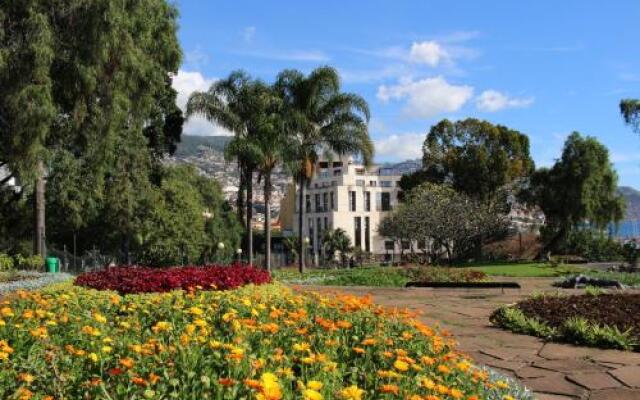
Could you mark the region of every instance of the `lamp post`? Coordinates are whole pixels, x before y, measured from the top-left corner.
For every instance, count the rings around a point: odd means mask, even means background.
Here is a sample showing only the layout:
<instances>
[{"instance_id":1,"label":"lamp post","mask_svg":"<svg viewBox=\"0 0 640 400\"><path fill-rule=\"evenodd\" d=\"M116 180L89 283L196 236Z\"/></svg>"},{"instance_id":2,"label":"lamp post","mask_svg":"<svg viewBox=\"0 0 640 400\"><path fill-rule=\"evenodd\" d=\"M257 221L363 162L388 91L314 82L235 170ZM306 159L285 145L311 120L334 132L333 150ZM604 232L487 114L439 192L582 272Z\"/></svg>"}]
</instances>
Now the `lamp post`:
<instances>
[{"instance_id":1,"label":"lamp post","mask_svg":"<svg viewBox=\"0 0 640 400\"><path fill-rule=\"evenodd\" d=\"M242 255L242 250L243 249L240 248L236 249L237 261L240 262L241 262L242 258L241 259Z\"/></svg>"},{"instance_id":2,"label":"lamp post","mask_svg":"<svg viewBox=\"0 0 640 400\"><path fill-rule=\"evenodd\" d=\"M223 242L219 242L217 245L217 262L220 263L220 257L222 253L224 250L225 246Z\"/></svg>"},{"instance_id":3,"label":"lamp post","mask_svg":"<svg viewBox=\"0 0 640 400\"><path fill-rule=\"evenodd\" d=\"M306 265L307 257L307 253L310 242L310 238L308 236L303 239L304 249L304 254L300 255L303 257L305 257L304 262L305 266Z\"/></svg>"}]
</instances>

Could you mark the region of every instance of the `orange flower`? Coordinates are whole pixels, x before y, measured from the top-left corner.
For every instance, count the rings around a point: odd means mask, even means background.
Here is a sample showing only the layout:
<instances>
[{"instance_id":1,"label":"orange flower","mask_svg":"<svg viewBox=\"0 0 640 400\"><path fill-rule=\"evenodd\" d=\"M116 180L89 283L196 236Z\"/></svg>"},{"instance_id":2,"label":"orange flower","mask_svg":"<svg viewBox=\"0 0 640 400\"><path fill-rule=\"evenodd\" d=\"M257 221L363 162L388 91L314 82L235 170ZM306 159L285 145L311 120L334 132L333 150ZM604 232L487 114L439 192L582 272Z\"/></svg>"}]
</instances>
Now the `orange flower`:
<instances>
[{"instance_id":1,"label":"orange flower","mask_svg":"<svg viewBox=\"0 0 640 400\"><path fill-rule=\"evenodd\" d=\"M140 377L132 377L131 380L132 383L139 386L146 387L147 385L147 384L146 380Z\"/></svg>"},{"instance_id":2,"label":"orange flower","mask_svg":"<svg viewBox=\"0 0 640 400\"><path fill-rule=\"evenodd\" d=\"M223 386L231 386L235 384L235 382L233 379L229 378L220 378L217 382Z\"/></svg>"},{"instance_id":3,"label":"orange flower","mask_svg":"<svg viewBox=\"0 0 640 400\"><path fill-rule=\"evenodd\" d=\"M399 389L397 385L391 384L385 384L380 387L380 392L383 393L391 393L397 395L398 395L399 391Z\"/></svg>"},{"instance_id":4,"label":"orange flower","mask_svg":"<svg viewBox=\"0 0 640 400\"><path fill-rule=\"evenodd\" d=\"M130 358L124 358L119 361L119 364L129 369L133 367L134 365L134 361Z\"/></svg>"}]
</instances>

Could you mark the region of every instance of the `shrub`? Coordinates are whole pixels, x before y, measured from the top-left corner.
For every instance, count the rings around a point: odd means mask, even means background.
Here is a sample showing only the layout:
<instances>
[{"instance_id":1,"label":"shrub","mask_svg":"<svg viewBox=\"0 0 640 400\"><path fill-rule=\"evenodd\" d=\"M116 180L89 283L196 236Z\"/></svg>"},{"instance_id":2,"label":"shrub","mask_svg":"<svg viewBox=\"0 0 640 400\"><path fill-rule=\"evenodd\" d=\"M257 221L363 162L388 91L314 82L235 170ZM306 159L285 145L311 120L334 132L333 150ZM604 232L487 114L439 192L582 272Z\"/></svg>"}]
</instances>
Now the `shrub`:
<instances>
[{"instance_id":1,"label":"shrub","mask_svg":"<svg viewBox=\"0 0 640 400\"><path fill-rule=\"evenodd\" d=\"M26 257L19 254L16 257L17 265L19 269L28 270L41 270L44 264L44 260L41 256L37 255L27 256Z\"/></svg>"},{"instance_id":2,"label":"shrub","mask_svg":"<svg viewBox=\"0 0 640 400\"><path fill-rule=\"evenodd\" d=\"M412 280L419 282L478 282L486 280L487 276L484 272L476 270L468 269L437 267L421 267L417 268L412 268L407 271Z\"/></svg>"},{"instance_id":3,"label":"shrub","mask_svg":"<svg viewBox=\"0 0 640 400\"><path fill-rule=\"evenodd\" d=\"M8 255L4 253L0 253L0 271L8 271L12 270L14 266L14 262L12 258Z\"/></svg>"},{"instance_id":4,"label":"shrub","mask_svg":"<svg viewBox=\"0 0 640 400\"><path fill-rule=\"evenodd\" d=\"M113 290L123 294L137 293L164 292L179 289L192 289L198 287L205 289L223 290L236 288L248 284L263 284L272 281L269 272L246 265L237 263L230 266L209 265L198 267L194 266L180 267L174 267L163 269L143 267L112 267L101 271L85 273L78 276L75 281L75 285L88 287L100 290Z\"/></svg>"},{"instance_id":5,"label":"shrub","mask_svg":"<svg viewBox=\"0 0 640 400\"><path fill-rule=\"evenodd\" d=\"M528 317L519 309L516 307L506 306L500 308L494 312L490 318L491 322L497 325L517 333L527 334L535 336L549 339L554 337L558 334L557 330L534 318Z\"/></svg>"},{"instance_id":6,"label":"shrub","mask_svg":"<svg viewBox=\"0 0 640 400\"><path fill-rule=\"evenodd\" d=\"M563 338L567 341L577 344L583 344L596 347L628 350L632 350L636 344L631 335L631 329L623 332L616 327L595 324L590 322L584 318L579 317L575 317L567 320L563 325L561 329Z\"/></svg>"}]
</instances>

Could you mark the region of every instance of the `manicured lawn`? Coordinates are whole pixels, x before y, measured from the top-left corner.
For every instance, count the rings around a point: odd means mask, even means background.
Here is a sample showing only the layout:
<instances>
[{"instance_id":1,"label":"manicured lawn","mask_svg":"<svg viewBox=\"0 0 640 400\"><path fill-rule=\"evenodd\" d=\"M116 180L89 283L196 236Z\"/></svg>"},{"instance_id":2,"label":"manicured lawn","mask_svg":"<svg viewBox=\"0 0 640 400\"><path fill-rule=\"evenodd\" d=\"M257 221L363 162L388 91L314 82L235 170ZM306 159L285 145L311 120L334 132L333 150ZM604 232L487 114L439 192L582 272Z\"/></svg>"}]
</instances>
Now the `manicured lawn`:
<instances>
[{"instance_id":1,"label":"manicured lawn","mask_svg":"<svg viewBox=\"0 0 640 400\"><path fill-rule=\"evenodd\" d=\"M471 269L481 271L490 276L523 277L558 277L576 273L586 273L585 269L580 267L563 265L554 267L549 264L543 263L498 263L496 264L482 264L475 266L469 268Z\"/></svg>"},{"instance_id":2,"label":"manicured lawn","mask_svg":"<svg viewBox=\"0 0 640 400\"><path fill-rule=\"evenodd\" d=\"M409 277L400 268L372 266L368 267L349 269L308 269L302 276L296 269L290 268L277 270L273 273L274 279L282 282L296 284L308 284L344 286L364 286L387 287L403 287L409 281Z\"/></svg>"}]
</instances>

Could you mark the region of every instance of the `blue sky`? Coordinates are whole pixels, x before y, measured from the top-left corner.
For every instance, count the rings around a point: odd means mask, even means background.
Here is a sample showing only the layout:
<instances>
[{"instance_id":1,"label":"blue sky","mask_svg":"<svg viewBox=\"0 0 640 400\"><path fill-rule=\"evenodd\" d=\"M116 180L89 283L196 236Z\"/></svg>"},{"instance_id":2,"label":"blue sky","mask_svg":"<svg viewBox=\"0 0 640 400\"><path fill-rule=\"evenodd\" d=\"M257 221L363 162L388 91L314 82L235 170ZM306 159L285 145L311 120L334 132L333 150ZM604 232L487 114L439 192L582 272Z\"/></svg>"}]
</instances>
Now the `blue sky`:
<instances>
[{"instance_id":1,"label":"blue sky","mask_svg":"<svg viewBox=\"0 0 640 400\"><path fill-rule=\"evenodd\" d=\"M179 36L184 52L183 64L174 84L179 92L179 104L183 106L190 91L207 89L210 83L237 68L270 82L283 68L295 68L307 72L320 65L333 65L341 73L344 89L365 96L372 110L370 133L375 141L378 162L420 157L423 140L431 125L444 118L455 119L475 117L506 125L530 135L532 153L537 165L549 165L559 156L564 139L573 130L596 137L608 147L623 184L640 188L640 138L624 125L618 111L620 98L640 97L640 53L638 49L640 1L546 1L526 2L506 1L329 1L313 2L291 1L226 1L178 0L177 4L181 14ZM197 119L189 122L185 128L186 134L225 134L224 130Z\"/></svg>"}]
</instances>

